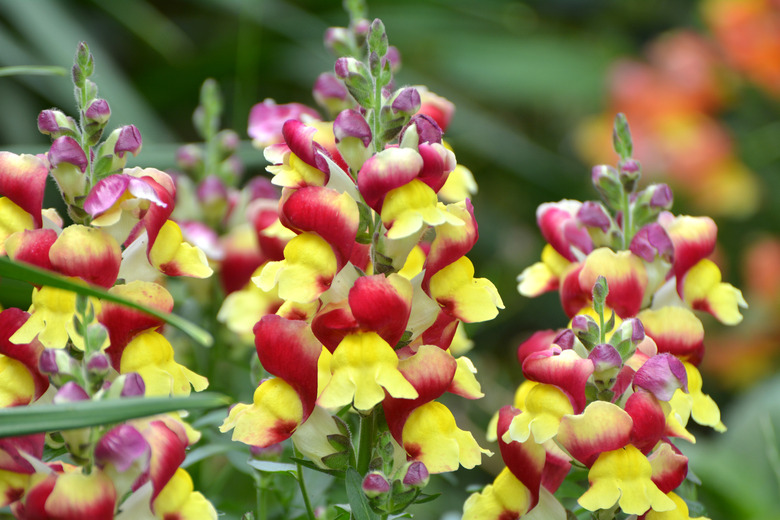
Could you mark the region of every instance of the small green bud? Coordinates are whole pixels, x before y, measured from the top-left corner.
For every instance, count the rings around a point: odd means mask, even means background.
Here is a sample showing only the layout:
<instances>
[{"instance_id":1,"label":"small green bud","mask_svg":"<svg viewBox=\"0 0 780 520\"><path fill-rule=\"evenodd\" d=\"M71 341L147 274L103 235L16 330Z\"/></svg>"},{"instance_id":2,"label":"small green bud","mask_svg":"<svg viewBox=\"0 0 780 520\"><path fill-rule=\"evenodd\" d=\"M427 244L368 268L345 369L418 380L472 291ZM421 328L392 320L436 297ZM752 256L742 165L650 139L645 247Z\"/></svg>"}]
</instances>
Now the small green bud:
<instances>
[{"instance_id":1,"label":"small green bud","mask_svg":"<svg viewBox=\"0 0 780 520\"><path fill-rule=\"evenodd\" d=\"M613 129L613 146L616 153L617 153L621 160L629 159L633 153L633 144L627 119L623 113L618 113L615 118Z\"/></svg>"}]
</instances>

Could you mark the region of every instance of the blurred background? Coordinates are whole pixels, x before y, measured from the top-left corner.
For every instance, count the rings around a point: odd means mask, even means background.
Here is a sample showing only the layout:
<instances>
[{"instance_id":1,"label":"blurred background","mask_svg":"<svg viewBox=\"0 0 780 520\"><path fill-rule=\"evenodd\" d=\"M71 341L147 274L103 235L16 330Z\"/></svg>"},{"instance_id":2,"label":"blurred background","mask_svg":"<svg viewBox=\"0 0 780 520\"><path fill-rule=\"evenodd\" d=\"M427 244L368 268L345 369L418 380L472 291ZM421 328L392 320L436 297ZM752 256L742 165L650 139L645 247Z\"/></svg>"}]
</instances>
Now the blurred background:
<instances>
[{"instance_id":1,"label":"blurred background","mask_svg":"<svg viewBox=\"0 0 780 520\"><path fill-rule=\"evenodd\" d=\"M693 473L703 482L698 494L711 518L780 519L780 379L777 375L780 328L780 4L777 0L722 0L641 2L558 0L368 0L369 18L380 17L403 62L395 83L425 86L456 104L455 116L446 136L460 163L471 169L480 187L474 201L481 238L470 255L479 275L495 282L507 307L496 320L467 328L476 346L471 354L487 397L477 402L457 403L460 426L480 437L492 413L509 402L521 377L515 354L517 345L537 329L561 327L567 322L554 293L529 301L516 292L516 274L539 258L543 243L535 222L536 206L547 201L597 198L589 183L592 164L616 162L611 150L611 121L618 110L627 114L645 180L669 182L675 191L675 213L712 216L720 228L716 258L725 280L742 289L750 306L741 325L726 330L705 316L704 390L718 401L730 431L722 435L696 430L697 445L680 447L690 456ZM246 131L249 108L267 98L313 106L311 87L319 73L332 70L334 59L321 44L326 27L347 25L348 18L339 0L125 0L121 2L35 0L0 2L0 66L52 65L70 68L77 42L86 41L95 57L100 94L112 105L112 126L135 123L144 138L143 150L129 165L174 168L177 147L198 139L191 120L203 80L211 76L221 85L226 107L222 127L235 129L243 139L239 154L246 166L246 177L265 174L262 152L251 147ZM68 76L0 76L0 148L20 153L44 153L51 141L37 132L36 114L54 106L73 114L72 87ZM458 517L467 485L484 485L502 465L498 454L478 468L437 480L434 487L447 495L419 513L421 518ZM234 480L214 482L207 467L193 474L198 488L231 518L253 507L252 479L239 473ZM7 285L0 285L4 305L15 300ZM239 399L247 400L253 389L248 385Z\"/></svg>"}]
</instances>

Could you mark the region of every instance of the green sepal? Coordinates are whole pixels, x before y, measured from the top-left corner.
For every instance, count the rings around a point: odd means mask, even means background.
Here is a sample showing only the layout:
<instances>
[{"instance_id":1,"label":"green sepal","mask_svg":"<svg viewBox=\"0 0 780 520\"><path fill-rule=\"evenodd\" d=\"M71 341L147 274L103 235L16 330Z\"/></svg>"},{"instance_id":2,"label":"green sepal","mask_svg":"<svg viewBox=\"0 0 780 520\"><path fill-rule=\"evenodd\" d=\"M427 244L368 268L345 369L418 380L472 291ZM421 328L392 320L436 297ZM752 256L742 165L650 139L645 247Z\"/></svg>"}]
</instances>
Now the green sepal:
<instances>
[{"instance_id":1,"label":"green sepal","mask_svg":"<svg viewBox=\"0 0 780 520\"><path fill-rule=\"evenodd\" d=\"M327 455L321 458L322 462L329 468L333 470L342 471L348 467L350 459L349 456L349 450L345 450L340 452Z\"/></svg>"},{"instance_id":2,"label":"green sepal","mask_svg":"<svg viewBox=\"0 0 780 520\"><path fill-rule=\"evenodd\" d=\"M347 436L339 434L331 434L326 436L329 443L334 449L343 450L347 450L351 448L351 444L350 440Z\"/></svg>"},{"instance_id":3,"label":"green sepal","mask_svg":"<svg viewBox=\"0 0 780 520\"><path fill-rule=\"evenodd\" d=\"M616 316L614 311L612 311L610 317L607 321L604 326L604 332L605 334L610 331L614 329L615 324L616 320Z\"/></svg>"},{"instance_id":4,"label":"green sepal","mask_svg":"<svg viewBox=\"0 0 780 520\"><path fill-rule=\"evenodd\" d=\"M100 156L93 164L93 169L95 182L99 181L113 173L112 165L113 167L114 158L113 154Z\"/></svg>"}]
</instances>

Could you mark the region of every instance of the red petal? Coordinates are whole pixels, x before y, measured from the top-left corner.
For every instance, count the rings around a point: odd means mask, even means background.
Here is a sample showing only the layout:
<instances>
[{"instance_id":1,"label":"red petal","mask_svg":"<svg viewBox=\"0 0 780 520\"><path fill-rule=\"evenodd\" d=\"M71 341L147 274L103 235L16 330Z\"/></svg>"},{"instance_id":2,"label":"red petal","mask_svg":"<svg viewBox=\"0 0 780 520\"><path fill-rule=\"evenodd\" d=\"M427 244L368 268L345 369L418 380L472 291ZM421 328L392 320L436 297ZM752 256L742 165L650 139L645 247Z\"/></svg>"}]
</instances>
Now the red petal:
<instances>
[{"instance_id":1,"label":"red petal","mask_svg":"<svg viewBox=\"0 0 780 520\"><path fill-rule=\"evenodd\" d=\"M543 472L546 460L546 452L543 446L530 439L522 443L515 441L506 444L502 439L504 433L508 430L513 418L523 412L511 406L504 406L499 412L497 427L498 441L501 454L506 465L515 477L527 487L531 495L529 510L534 508L538 502Z\"/></svg>"},{"instance_id":2,"label":"red petal","mask_svg":"<svg viewBox=\"0 0 780 520\"><path fill-rule=\"evenodd\" d=\"M314 407L317 396L318 372L318 361L322 350L322 346L310 329L306 322L286 319L276 315L266 315L261 318L254 328L256 350L262 366L270 373L284 380L299 394L303 407L303 421L307 419Z\"/></svg>"},{"instance_id":3,"label":"red petal","mask_svg":"<svg viewBox=\"0 0 780 520\"><path fill-rule=\"evenodd\" d=\"M441 396L448 388L454 377L457 366L455 359L447 352L433 345L422 345L415 354L401 359L397 368L419 393L417 399L408 399L394 398L387 394L383 402L383 406L389 427L391 432L398 442L402 444L402 431L407 418L413 410ZM410 354L410 348L399 352L401 356Z\"/></svg>"},{"instance_id":4,"label":"red petal","mask_svg":"<svg viewBox=\"0 0 780 520\"><path fill-rule=\"evenodd\" d=\"M40 228L42 224L42 217L41 213L48 170L45 163L36 156L24 154L18 155L3 150L0 154L0 196L5 196L32 216L36 227Z\"/></svg>"},{"instance_id":5,"label":"red petal","mask_svg":"<svg viewBox=\"0 0 780 520\"><path fill-rule=\"evenodd\" d=\"M392 274L388 277L381 275L364 276L357 279L350 290L348 298L350 307L353 315L364 331L373 331L378 333L389 345L394 346L399 342L405 331L411 311L412 287L408 280L396 274Z\"/></svg>"}]
</instances>

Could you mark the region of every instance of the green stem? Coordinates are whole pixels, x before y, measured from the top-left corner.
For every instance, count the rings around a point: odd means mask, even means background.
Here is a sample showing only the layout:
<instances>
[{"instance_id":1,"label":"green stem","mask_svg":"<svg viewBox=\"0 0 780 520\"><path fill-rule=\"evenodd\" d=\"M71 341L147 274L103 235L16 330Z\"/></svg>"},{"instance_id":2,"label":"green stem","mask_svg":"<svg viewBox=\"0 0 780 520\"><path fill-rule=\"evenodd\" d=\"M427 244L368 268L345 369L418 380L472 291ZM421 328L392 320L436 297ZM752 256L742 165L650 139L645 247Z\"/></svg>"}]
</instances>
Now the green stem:
<instances>
[{"instance_id":1,"label":"green stem","mask_svg":"<svg viewBox=\"0 0 780 520\"><path fill-rule=\"evenodd\" d=\"M307 516L309 520L315 520L314 512L308 494L303 474L303 468L299 462L296 462L296 472L297 478L307 512ZM293 444L293 453L296 459L300 459L302 455L298 451Z\"/></svg>"},{"instance_id":2,"label":"green stem","mask_svg":"<svg viewBox=\"0 0 780 520\"><path fill-rule=\"evenodd\" d=\"M375 428L375 415L373 412L368 415L361 415L358 451L357 470L361 477L365 476L368 471L371 459Z\"/></svg>"},{"instance_id":3,"label":"green stem","mask_svg":"<svg viewBox=\"0 0 780 520\"><path fill-rule=\"evenodd\" d=\"M624 188L621 206L623 213L623 250L627 250L633 237L633 229L632 214L630 200L630 193L627 193Z\"/></svg>"},{"instance_id":4,"label":"green stem","mask_svg":"<svg viewBox=\"0 0 780 520\"><path fill-rule=\"evenodd\" d=\"M265 495L264 475L259 471L255 469L254 475L256 494L256 520L267 520L267 511Z\"/></svg>"}]
</instances>

